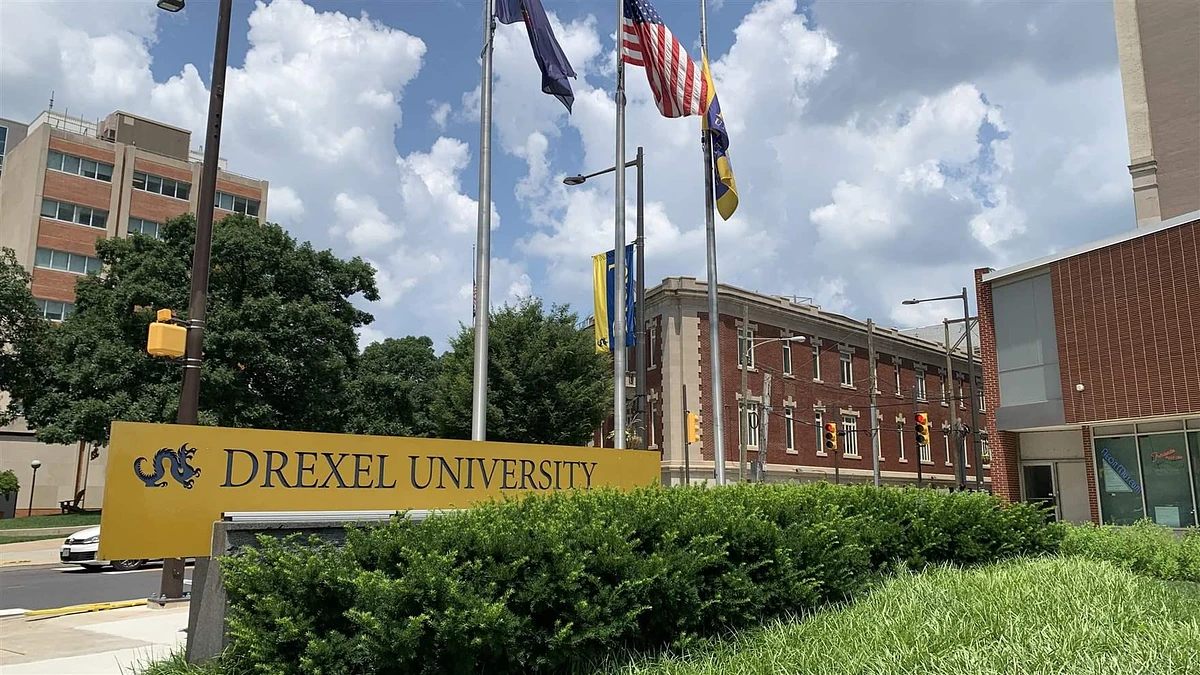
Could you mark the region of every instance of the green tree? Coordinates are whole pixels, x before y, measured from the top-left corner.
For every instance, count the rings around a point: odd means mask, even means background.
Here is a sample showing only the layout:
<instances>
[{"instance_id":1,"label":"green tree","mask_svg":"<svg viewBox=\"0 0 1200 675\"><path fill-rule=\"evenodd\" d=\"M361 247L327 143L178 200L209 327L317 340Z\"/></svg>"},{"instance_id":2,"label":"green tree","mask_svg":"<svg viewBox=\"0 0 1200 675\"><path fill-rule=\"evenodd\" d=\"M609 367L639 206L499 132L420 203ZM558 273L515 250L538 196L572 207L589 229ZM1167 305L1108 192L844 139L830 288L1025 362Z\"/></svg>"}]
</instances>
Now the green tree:
<instances>
[{"instance_id":1,"label":"green tree","mask_svg":"<svg viewBox=\"0 0 1200 675\"><path fill-rule=\"evenodd\" d=\"M39 310L30 291L30 276L17 261L15 253L11 248L0 248L0 391L8 392L14 401L8 405L0 404L0 427L9 424L20 411L20 400L28 389L35 384L40 370L37 360L37 346L48 325Z\"/></svg>"},{"instance_id":2,"label":"green tree","mask_svg":"<svg viewBox=\"0 0 1200 675\"><path fill-rule=\"evenodd\" d=\"M612 382L607 358L595 353L591 335L577 329L578 317L565 306L552 306L547 313L540 300L531 298L493 312L489 332L489 382L487 440L515 442L583 445L610 412ZM470 438L474 347L474 329L465 326L451 342L451 349L443 355L434 415L442 438Z\"/></svg>"},{"instance_id":3,"label":"green tree","mask_svg":"<svg viewBox=\"0 0 1200 675\"><path fill-rule=\"evenodd\" d=\"M347 261L291 238L281 227L234 214L214 226L200 411L201 423L235 427L332 431L344 429L346 387L359 354L355 329L374 320L371 315L355 308L350 299L358 293L370 301L378 298L373 269L359 258ZM181 378L180 362L153 358L145 352L147 329L157 309L170 308L186 314L195 225L194 216L186 215L164 223L160 240L140 235L97 241L97 254L104 263L104 274L91 274L76 283L76 312L48 335L43 350L48 361L40 391L26 403L27 418L43 441L65 443L81 440L104 444L112 420L168 422L175 419Z\"/></svg>"},{"instance_id":4,"label":"green tree","mask_svg":"<svg viewBox=\"0 0 1200 675\"><path fill-rule=\"evenodd\" d=\"M366 346L356 368L356 373L348 388L348 418L346 430L352 433L380 435L429 437L437 434L431 415L439 364L430 338L409 336L399 339L389 339Z\"/></svg>"}]
</instances>

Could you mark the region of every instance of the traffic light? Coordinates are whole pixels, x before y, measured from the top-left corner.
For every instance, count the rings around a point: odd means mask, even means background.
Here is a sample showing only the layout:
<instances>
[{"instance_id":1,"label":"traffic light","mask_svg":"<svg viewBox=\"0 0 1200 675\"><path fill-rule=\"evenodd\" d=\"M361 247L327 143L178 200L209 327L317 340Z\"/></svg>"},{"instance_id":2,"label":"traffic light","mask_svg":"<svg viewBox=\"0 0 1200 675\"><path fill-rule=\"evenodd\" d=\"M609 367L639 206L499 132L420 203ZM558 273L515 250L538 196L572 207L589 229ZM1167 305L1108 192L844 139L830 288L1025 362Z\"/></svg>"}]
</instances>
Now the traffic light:
<instances>
[{"instance_id":1,"label":"traffic light","mask_svg":"<svg viewBox=\"0 0 1200 675\"><path fill-rule=\"evenodd\" d=\"M827 452L836 452L837 448L837 441L838 431L836 423L828 423L824 425L824 431L823 435L824 441L824 447Z\"/></svg>"},{"instance_id":2,"label":"traffic light","mask_svg":"<svg viewBox=\"0 0 1200 675\"><path fill-rule=\"evenodd\" d=\"M147 350L152 356L177 358L184 355L187 336L187 329L182 325L182 321L174 318L170 309L162 309L157 312L157 320L149 325L147 344Z\"/></svg>"},{"instance_id":3,"label":"traffic light","mask_svg":"<svg viewBox=\"0 0 1200 675\"><path fill-rule=\"evenodd\" d=\"M698 415L696 413L688 412L686 414L687 436L687 443L694 443L700 440L700 431Z\"/></svg>"},{"instance_id":4,"label":"traffic light","mask_svg":"<svg viewBox=\"0 0 1200 675\"><path fill-rule=\"evenodd\" d=\"M915 416L917 442L918 446L929 446L930 442L929 420L927 412L918 412Z\"/></svg>"}]
</instances>

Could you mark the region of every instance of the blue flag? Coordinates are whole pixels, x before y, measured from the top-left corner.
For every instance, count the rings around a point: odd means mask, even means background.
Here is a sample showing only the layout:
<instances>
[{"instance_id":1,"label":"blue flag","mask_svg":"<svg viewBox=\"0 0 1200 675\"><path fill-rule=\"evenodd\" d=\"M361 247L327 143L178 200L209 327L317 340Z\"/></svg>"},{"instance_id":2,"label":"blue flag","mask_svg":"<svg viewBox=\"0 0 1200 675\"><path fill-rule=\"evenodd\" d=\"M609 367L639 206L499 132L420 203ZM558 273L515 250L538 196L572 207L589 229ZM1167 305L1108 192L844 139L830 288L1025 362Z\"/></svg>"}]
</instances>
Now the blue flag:
<instances>
[{"instance_id":1,"label":"blue flag","mask_svg":"<svg viewBox=\"0 0 1200 675\"><path fill-rule=\"evenodd\" d=\"M554 34L541 0L495 0L496 15L499 22L507 24L523 21L526 27L534 55L542 74L542 91L557 98L571 111L574 98L572 89L568 79L576 77L575 73L562 50Z\"/></svg>"}]
</instances>

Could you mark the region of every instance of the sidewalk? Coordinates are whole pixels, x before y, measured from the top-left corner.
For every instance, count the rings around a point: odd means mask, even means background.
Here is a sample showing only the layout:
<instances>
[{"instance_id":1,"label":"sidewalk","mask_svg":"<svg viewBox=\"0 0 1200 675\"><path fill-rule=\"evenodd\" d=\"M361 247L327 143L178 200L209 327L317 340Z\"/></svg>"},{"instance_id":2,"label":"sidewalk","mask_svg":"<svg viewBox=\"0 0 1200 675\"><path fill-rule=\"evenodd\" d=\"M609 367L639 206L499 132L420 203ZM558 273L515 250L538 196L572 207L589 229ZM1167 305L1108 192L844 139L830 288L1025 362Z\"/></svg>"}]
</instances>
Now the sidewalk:
<instances>
[{"instance_id":1,"label":"sidewalk","mask_svg":"<svg viewBox=\"0 0 1200 675\"><path fill-rule=\"evenodd\" d=\"M62 545L62 539L49 539L45 540L4 544L0 544L0 566L55 564L60 562L59 551Z\"/></svg>"},{"instance_id":2,"label":"sidewalk","mask_svg":"<svg viewBox=\"0 0 1200 675\"><path fill-rule=\"evenodd\" d=\"M184 604L166 609L139 607L37 620L30 620L23 617L0 619L0 675L115 675L132 673L134 668L165 657L185 646L188 606Z\"/></svg>"}]
</instances>

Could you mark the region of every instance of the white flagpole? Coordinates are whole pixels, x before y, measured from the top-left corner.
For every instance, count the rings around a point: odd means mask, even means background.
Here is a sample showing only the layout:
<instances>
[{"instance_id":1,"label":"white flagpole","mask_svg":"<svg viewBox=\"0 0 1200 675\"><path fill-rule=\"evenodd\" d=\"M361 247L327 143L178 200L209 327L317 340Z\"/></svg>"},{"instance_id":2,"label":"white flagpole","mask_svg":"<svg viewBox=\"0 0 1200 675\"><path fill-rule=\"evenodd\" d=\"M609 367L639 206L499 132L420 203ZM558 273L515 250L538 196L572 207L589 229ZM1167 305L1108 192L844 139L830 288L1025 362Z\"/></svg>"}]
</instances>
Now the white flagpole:
<instances>
[{"instance_id":1,"label":"white flagpole","mask_svg":"<svg viewBox=\"0 0 1200 675\"><path fill-rule=\"evenodd\" d=\"M711 396L713 415L712 433L716 483L723 486L726 482L725 463L721 363L719 332L718 283L716 253L716 242L714 208L714 185L712 151L710 135L704 130L702 121L702 145L704 161L705 187L705 223L706 233L708 318L710 334L710 358ZM706 0L700 0L700 35L702 56L707 57Z\"/></svg>"},{"instance_id":2,"label":"white flagpole","mask_svg":"<svg viewBox=\"0 0 1200 675\"><path fill-rule=\"evenodd\" d=\"M611 339L614 367L614 448L621 449L626 448L626 402L625 377L627 356L626 337L626 308L625 219L625 70L622 56L624 7L624 0L616 0L618 9L616 58L617 64L616 101L615 196L614 302L613 329Z\"/></svg>"},{"instance_id":3,"label":"white flagpole","mask_svg":"<svg viewBox=\"0 0 1200 675\"><path fill-rule=\"evenodd\" d=\"M486 441L486 428L488 379L488 332L490 317L490 226L492 85L493 38L495 25L494 0L484 0L484 45L482 54L481 117L479 156L479 189L475 270L477 294L474 321L474 362L472 404L472 441Z\"/></svg>"}]
</instances>

